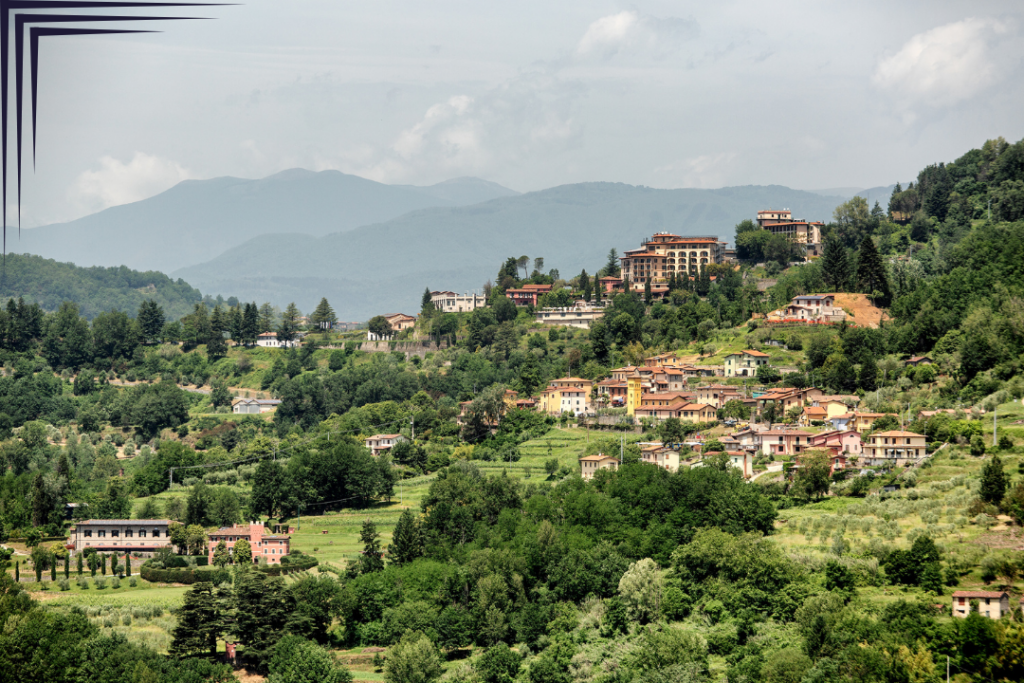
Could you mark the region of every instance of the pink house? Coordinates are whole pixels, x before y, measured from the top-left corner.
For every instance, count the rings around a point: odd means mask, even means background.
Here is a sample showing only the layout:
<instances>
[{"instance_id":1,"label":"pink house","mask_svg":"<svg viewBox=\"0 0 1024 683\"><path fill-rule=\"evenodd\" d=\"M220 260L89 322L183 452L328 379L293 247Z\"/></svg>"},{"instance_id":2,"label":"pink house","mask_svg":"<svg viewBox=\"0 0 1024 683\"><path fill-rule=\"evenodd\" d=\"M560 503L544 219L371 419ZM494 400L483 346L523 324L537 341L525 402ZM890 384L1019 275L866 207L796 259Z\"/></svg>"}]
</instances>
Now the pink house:
<instances>
[{"instance_id":1,"label":"pink house","mask_svg":"<svg viewBox=\"0 0 1024 683\"><path fill-rule=\"evenodd\" d=\"M213 563L214 553L219 542L223 540L232 556L235 544L243 539L249 542L251 549L253 563L258 563L260 558L265 558L268 564L280 564L281 558L289 554L290 550L290 538L286 536L265 534L265 526L256 522L245 525L236 525L229 527L223 527L208 534L209 540L209 563Z\"/></svg>"},{"instance_id":2,"label":"pink house","mask_svg":"<svg viewBox=\"0 0 1024 683\"><path fill-rule=\"evenodd\" d=\"M810 438L814 436L814 433L795 430L768 430L759 433L763 455L793 455L798 454L810 448Z\"/></svg>"},{"instance_id":3,"label":"pink house","mask_svg":"<svg viewBox=\"0 0 1024 683\"><path fill-rule=\"evenodd\" d=\"M812 435L809 440L811 448L819 448L831 450L834 455L845 454L858 457L862 451L862 441L859 433L852 429L827 431Z\"/></svg>"}]
</instances>

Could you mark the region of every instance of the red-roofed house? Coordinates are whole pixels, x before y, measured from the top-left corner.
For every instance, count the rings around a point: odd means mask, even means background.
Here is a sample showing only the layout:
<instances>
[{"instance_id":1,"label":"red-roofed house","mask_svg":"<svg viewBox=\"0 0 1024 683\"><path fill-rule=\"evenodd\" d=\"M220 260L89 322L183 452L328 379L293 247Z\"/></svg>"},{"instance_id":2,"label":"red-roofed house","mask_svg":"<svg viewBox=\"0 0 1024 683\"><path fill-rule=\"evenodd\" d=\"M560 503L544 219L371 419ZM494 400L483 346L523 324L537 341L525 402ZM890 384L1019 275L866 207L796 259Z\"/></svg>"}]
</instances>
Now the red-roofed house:
<instances>
[{"instance_id":1,"label":"red-roofed house","mask_svg":"<svg viewBox=\"0 0 1024 683\"><path fill-rule=\"evenodd\" d=\"M507 298L511 299L517 306L524 306L531 305L536 306L539 298L542 294L552 291L552 285L540 284L527 284L520 288L509 288L505 293Z\"/></svg>"}]
</instances>

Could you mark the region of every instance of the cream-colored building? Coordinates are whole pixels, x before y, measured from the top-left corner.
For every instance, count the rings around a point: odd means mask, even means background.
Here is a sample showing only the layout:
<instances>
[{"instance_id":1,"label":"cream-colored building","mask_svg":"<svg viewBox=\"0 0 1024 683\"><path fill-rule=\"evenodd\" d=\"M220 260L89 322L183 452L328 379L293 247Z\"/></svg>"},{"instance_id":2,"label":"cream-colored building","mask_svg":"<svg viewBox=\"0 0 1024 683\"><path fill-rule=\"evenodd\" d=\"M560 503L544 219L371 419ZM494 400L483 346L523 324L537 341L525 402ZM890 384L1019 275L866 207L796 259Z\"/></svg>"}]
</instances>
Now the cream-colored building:
<instances>
[{"instance_id":1,"label":"cream-colored building","mask_svg":"<svg viewBox=\"0 0 1024 683\"><path fill-rule=\"evenodd\" d=\"M71 529L70 545L73 554L81 552L90 547L99 552L130 553L152 553L160 548L170 546L169 528L171 521L167 519L148 519L144 520L87 520L76 523Z\"/></svg>"},{"instance_id":2,"label":"cream-colored building","mask_svg":"<svg viewBox=\"0 0 1024 683\"><path fill-rule=\"evenodd\" d=\"M370 450L372 455L376 456L389 451L398 443L407 440L402 434L379 434L367 438L365 441L365 447Z\"/></svg>"},{"instance_id":3,"label":"cream-colored building","mask_svg":"<svg viewBox=\"0 0 1024 683\"><path fill-rule=\"evenodd\" d=\"M645 463L652 464L671 472L678 471L680 463L679 452L666 446L661 442L639 443L641 450L641 461Z\"/></svg>"},{"instance_id":4,"label":"cream-colored building","mask_svg":"<svg viewBox=\"0 0 1024 683\"><path fill-rule=\"evenodd\" d=\"M970 614L973 600L977 602L977 610L980 615L998 620L1005 614L1010 612L1010 604L1009 593L1002 591L974 591L964 590L953 592L952 597L952 613L954 617L965 618Z\"/></svg>"},{"instance_id":5,"label":"cream-colored building","mask_svg":"<svg viewBox=\"0 0 1024 683\"><path fill-rule=\"evenodd\" d=\"M597 471L602 469L617 470L619 465L619 460L612 456L602 454L580 457L579 459L581 470L581 475L584 480L591 480Z\"/></svg>"},{"instance_id":6,"label":"cream-colored building","mask_svg":"<svg viewBox=\"0 0 1024 683\"><path fill-rule=\"evenodd\" d=\"M756 376L757 368L769 365L769 358L768 354L754 350L745 350L740 352L727 355L724 360L725 372L725 377L751 377Z\"/></svg>"},{"instance_id":7,"label":"cream-colored building","mask_svg":"<svg viewBox=\"0 0 1024 683\"><path fill-rule=\"evenodd\" d=\"M446 313L470 312L486 306L486 297L481 294L460 294L450 291L435 291L431 292L431 302L436 310Z\"/></svg>"},{"instance_id":8,"label":"cream-colored building","mask_svg":"<svg viewBox=\"0 0 1024 683\"><path fill-rule=\"evenodd\" d=\"M562 326L583 329L589 329L594 321L604 316L604 309L600 307L584 306L559 308L543 308L535 314L536 322L547 326Z\"/></svg>"},{"instance_id":9,"label":"cream-colored building","mask_svg":"<svg viewBox=\"0 0 1024 683\"><path fill-rule=\"evenodd\" d=\"M757 220L759 227L772 233L783 235L791 241L804 247L808 255L816 255L820 251L822 223L803 220L794 220L790 210L769 210L758 211Z\"/></svg>"},{"instance_id":10,"label":"cream-colored building","mask_svg":"<svg viewBox=\"0 0 1024 683\"><path fill-rule=\"evenodd\" d=\"M900 466L918 461L926 455L926 436L909 432L897 430L893 430L872 434L868 443L863 444L863 457L864 463L870 466Z\"/></svg>"}]
</instances>

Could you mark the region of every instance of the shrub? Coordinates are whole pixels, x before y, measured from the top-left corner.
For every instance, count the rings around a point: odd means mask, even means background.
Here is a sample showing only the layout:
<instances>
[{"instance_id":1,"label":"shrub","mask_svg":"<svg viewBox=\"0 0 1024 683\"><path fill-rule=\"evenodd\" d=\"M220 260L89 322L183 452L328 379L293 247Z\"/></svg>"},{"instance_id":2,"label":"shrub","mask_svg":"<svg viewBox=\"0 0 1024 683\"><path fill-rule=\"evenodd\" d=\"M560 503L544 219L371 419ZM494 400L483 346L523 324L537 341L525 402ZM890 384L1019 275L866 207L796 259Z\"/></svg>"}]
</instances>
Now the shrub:
<instances>
[{"instance_id":1,"label":"shrub","mask_svg":"<svg viewBox=\"0 0 1024 683\"><path fill-rule=\"evenodd\" d=\"M129 586L133 588L137 586L137 578L133 576L129 578Z\"/></svg>"},{"instance_id":2,"label":"shrub","mask_svg":"<svg viewBox=\"0 0 1024 683\"><path fill-rule=\"evenodd\" d=\"M95 585L98 590L104 590L107 586L107 582L104 577L100 577L95 580Z\"/></svg>"},{"instance_id":3,"label":"shrub","mask_svg":"<svg viewBox=\"0 0 1024 683\"><path fill-rule=\"evenodd\" d=\"M119 589L120 587L120 580L117 576L113 576L111 580L111 588L114 589Z\"/></svg>"},{"instance_id":4,"label":"shrub","mask_svg":"<svg viewBox=\"0 0 1024 683\"><path fill-rule=\"evenodd\" d=\"M133 619L131 614L125 614L122 618L122 623L126 626L130 626L132 623L132 619Z\"/></svg>"},{"instance_id":5,"label":"shrub","mask_svg":"<svg viewBox=\"0 0 1024 683\"><path fill-rule=\"evenodd\" d=\"M70 582L66 579L60 579L58 583L59 588L62 592L70 590Z\"/></svg>"}]
</instances>

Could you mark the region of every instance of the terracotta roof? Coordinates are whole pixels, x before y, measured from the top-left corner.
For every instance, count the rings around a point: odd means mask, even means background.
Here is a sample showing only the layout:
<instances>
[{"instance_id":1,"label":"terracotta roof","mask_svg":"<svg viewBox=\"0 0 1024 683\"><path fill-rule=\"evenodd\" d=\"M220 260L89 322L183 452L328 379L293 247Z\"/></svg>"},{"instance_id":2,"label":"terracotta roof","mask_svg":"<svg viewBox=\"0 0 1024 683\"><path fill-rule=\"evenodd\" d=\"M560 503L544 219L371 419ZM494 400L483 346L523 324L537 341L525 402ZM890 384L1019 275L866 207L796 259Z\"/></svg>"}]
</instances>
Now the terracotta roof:
<instances>
[{"instance_id":1,"label":"terracotta roof","mask_svg":"<svg viewBox=\"0 0 1024 683\"><path fill-rule=\"evenodd\" d=\"M393 439L402 435L398 434L379 434L367 438L367 440L372 440Z\"/></svg>"},{"instance_id":2,"label":"terracotta roof","mask_svg":"<svg viewBox=\"0 0 1024 683\"><path fill-rule=\"evenodd\" d=\"M964 590L960 591L955 591L951 597L958 598L962 597L967 598L995 598L1000 599L1005 596L1009 596L1007 592L1001 591L981 591Z\"/></svg>"},{"instance_id":3,"label":"terracotta roof","mask_svg":"<svg viewBox=\"0 0 1024 683\"><path fill-rule=\"evenodd\" d=\"M898 436L915 437L926 438L925 435L904 431L898 430L893 430L891 431L879 432L872 435L876 437L879 436L893 436L900 437Z\"/></svg>"},{"instance_id":4,"label":"terracotta roof","mask_svg":"<svg viewBox=\"0 0 1024 683\"><path fill-rule=\"evenodd\" d=\"M805 436L809 437L814 436L814 433L797 430L768 430L758 433L763 436L782 436L786 435L799 436Z\"/></svg>"},{"instance_id":5,"label":"terracotta roof","mask_svg":"<svg viewBox=\"0 0 1024 683\"><path fill-rule=\"evenodd\" d=\"M810 406L804 408L804 413L810 415L827 414L827 409L817 406Z\"/></svg>"},{"instance_id":6,"label":"terracotta roof","mask_svg":"<svg viewBox=\"0 0 1024 683\"><path fill-rule=\"evenodd\" d=\"M579 458L579 461L601 461L609 459L616 460L618 459L613 456L601 454L595 454L597 455L584 456Z\"/></svg>"}]
</instances>

